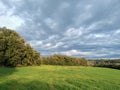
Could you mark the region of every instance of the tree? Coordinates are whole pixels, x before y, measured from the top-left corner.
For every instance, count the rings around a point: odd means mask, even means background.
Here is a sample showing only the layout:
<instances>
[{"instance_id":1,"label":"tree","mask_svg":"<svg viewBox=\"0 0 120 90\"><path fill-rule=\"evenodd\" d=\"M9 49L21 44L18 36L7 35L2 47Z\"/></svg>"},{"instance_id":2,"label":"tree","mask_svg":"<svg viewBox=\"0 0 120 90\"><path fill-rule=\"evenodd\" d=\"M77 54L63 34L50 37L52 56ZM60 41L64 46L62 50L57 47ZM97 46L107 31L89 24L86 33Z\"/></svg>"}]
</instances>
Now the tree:
<instances>
[{"instance_id":1,"label":"tree","mask_svg":"<svg viewBox=\"0 0 120 90\"><path fill-rule=\"evenodd\" d=\"M12 30L8 29L4 27L5 28L0 28L0 65L7 66L11 66L26 65L40 65L41 61L40 63L40 54L31 47L30 45L26 44L24 39L16 32Z\"/></svg>"},{"instance_id":2,"label":"tree","mask_svg":"<svg viewBox=\"0 0 120 90\"><path fill-rule=\"evenodd\" d=\"M87 60L84 58L77 58L64 55L55 55L57 54L51 56L45 57L42 58L42 62L43 64L52 65L72 65L70 66L75 65L77 65L75 66L80 65L86 66L87 64Z\"/></svg>"}]
</instances>

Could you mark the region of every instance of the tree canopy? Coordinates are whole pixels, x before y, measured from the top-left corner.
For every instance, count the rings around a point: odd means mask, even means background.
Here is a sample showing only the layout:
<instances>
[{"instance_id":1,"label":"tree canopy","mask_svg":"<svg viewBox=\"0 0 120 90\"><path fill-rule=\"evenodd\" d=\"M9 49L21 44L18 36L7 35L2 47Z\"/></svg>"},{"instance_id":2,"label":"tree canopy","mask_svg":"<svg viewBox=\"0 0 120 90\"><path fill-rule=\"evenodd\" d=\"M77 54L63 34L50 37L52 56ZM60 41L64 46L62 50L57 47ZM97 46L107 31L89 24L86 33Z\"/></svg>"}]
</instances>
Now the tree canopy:
<instances>
[{"instance_id":1,"label":"tree canopy","mask_svg":"<svg viewBox=\"0 0 120 90\"><path fill-rule=\"evenodd\" d=\"M57 54L50 56L46 57L42 57L42 62L43 64L52 65L68 65L72 66L70 65L76 66L77 64L77 66L81 65L86 66L87 64L87 60L84 58L77 58L64 55L58 55Z\"/></svg>"},{"instance_id":2,"label":"tree canopy","mask_svg":"<svg viewBox=\"0 0 120 90\"><path fill-rule=\"evenodd\" d=\"M41 64L40 57L40 53L33 49L30 45L25 42L25 41L16 31L8 29L4 27L5 28L0 28L0 65L5 66L22 66L35 65L39 65Z\"/></svg>"}]
</instances>

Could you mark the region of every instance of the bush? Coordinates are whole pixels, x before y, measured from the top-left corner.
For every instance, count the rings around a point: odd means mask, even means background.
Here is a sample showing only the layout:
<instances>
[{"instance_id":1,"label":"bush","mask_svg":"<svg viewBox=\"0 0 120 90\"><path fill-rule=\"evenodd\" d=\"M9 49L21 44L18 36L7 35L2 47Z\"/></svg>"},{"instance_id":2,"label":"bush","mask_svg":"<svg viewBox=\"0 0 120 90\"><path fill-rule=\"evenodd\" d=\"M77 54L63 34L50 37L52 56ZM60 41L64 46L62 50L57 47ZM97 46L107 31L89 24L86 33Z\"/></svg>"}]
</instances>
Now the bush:
<instances>
[{"instance_id":1,"label":"bush","mask_svg":"<svg viewBox=\"0 0 120 90\"><path fill-rule=\"evenodd\" d=\"M51 55L53 56L43 57L42 58L42 63L48 65L72 65L70 66L75 65L87 65L87 62L85 58L77 58L71 57L64 55Z\"/></svg>"}]
</instances>

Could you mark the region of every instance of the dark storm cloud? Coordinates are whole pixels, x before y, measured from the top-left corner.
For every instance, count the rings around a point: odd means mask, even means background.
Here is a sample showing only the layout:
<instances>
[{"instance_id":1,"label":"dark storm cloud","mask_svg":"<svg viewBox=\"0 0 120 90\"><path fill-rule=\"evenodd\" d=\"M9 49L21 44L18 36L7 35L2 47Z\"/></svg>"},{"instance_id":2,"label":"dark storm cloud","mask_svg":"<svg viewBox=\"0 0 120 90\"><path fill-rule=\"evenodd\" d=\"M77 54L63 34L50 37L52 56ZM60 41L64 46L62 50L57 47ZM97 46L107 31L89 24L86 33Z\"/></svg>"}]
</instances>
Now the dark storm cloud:
<instances>
[{"instance_id":1,"label":"dark storm cloud","mask_svg":"<svg viewBox=\"0 0 120 90\"><path fill-rule=\"evenodd\" d=\"M88 58L115 58L119 57L120 53L120 35L119 37L120 31L120 17L119 19L120 13L120 1L118 0L87 0L1 0L1 4L2 2L6 8L12 9L12 15L16 16L20 18L25 22L18 27L16 27L16 30L21 33L21 35L25 37L32 46L38 50L44 55L48 55L56 53L65 54L75 56L82 56Z\"/></svg>"}]
</instances>

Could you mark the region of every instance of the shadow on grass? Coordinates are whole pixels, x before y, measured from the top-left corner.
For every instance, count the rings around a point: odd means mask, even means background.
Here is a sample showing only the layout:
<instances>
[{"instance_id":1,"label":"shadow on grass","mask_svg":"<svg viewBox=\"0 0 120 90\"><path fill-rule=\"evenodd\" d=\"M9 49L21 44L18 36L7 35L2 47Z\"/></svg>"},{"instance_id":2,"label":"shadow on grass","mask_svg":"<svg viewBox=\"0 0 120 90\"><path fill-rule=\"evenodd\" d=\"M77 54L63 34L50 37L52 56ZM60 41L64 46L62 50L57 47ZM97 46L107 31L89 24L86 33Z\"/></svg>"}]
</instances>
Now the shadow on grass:
<instances>
[{"instance_id":1,"label":"shadow on grass","mask_svg":"<svg viewBox=\"0 0 120 90\"><path fill-rule=\"evenodd\" d=\"M94 81L88 82L89 83L85 82L82 82L78 83L80 82L75 82L73 83L72 81L67 83L51 83L53 84L48 83L45 81L40 81L36 80L29 82L21 82L18 80L9 80L9 81L1 83L0 84L0 90L120 90L120 87L119 86L111 87L106 87L107 84L103 85L102 83L103 86L99 85L96 85ZM101 84L100 82L99 84ZM92 83L94 84L91 84Z\"/></svg>"},{"instance_id":2,"label":"shadow on grass","mask_svg":"<svg viewBox=\"0 0 120 90\"><path fill-rule=\"evenodd\" d=\"M11 80L11 81L0 84L0 90L50 90L51 87L49 84L42 82L38 81L34 81L26 83L20 83L19 81L15 80ZM55 90L53 89L52 89L51 90Z\"/></svg>"},{"instance_id":3,"label":"shadow on grass","mask_svg":"<svg viewBox=\"0 0 120 90\"><path fill-rule=\"evenodd\" d=\"M4 67L0 67L0 78L8 76L15 72L16 72L16 68L12 68Z\"/></svg>"},{"instance_id":4,"label":"shadow on grass","mask_svg":"<svg viewBox=\"0 0 120 90\"><path fill-rule=\"evenodd\" d=\"M45 82L39 81L24 82L22 83L16 80L10 80L12 81L5 82L1 84L0 85L0 90L79 90L74 87L71 87L67 85L62 85L64 84L60 85L62 84L57 85L59 84L50 84Z\"/></svg>"}]
</instances>

